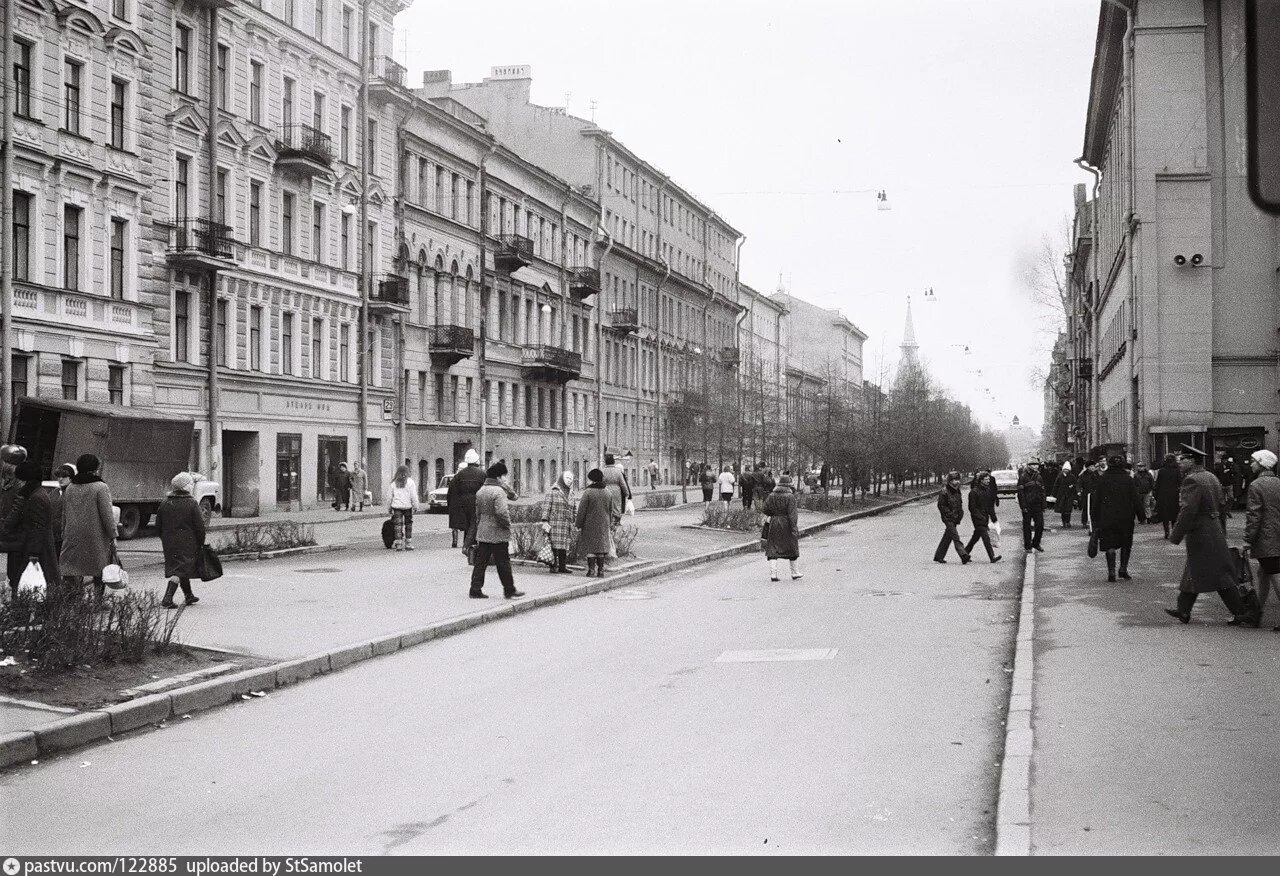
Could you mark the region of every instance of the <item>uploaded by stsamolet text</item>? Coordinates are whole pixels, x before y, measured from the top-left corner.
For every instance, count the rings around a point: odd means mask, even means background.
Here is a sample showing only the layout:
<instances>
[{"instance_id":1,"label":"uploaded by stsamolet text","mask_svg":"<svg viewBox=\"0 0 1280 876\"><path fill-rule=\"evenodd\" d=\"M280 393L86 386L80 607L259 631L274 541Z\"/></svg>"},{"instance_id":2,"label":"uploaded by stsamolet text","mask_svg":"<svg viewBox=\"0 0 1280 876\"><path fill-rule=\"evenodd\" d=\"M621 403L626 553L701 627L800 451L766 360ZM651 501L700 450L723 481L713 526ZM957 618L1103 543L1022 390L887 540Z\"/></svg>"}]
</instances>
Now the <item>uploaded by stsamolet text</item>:
<instances>
[{"instance_id":1,"label":"uploaded by stsamolet text","mask_svg":"<svg viewBox=\"0 0 1280 876\"><path fill-rule=\"evenodd\" d=\"M219 876L223 874L253 874L263 876L281 876L285 874L364 874L364 862L361 858L294 857L247 856L243 857L113 856L109 857L45 857L5 858L1 867L4 876L33 876L37 874L117 874L123 876L154 874L158 876Z\"/></svg>"}]
</instances>

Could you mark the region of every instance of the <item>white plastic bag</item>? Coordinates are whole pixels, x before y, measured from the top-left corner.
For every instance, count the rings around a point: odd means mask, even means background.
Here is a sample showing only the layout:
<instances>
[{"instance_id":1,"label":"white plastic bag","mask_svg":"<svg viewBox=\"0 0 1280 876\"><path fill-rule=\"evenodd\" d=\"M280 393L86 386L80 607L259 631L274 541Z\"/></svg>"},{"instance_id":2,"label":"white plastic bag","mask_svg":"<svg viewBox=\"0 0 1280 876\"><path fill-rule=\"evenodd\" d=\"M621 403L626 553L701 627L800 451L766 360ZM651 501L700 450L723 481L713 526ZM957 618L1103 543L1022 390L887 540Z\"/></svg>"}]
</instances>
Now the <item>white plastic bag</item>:
<instances>
[{"instance_id":1,"label":"white plastic bag","mask_svg":"<svg viewBox=\"0 0 1280 876\"><path fill-rule=\"evenodd\" d=\"M1001 537L1001 526L999 520L993 522L989 530L993 548L999 548Z\"/></svg>"},{"instance_id":2,"label":"white plastic bag","mask_svg":"<svg viewBox=\"0 0 1280 876\"><path fill-rule=\"evenodd\" d=\"M28 563L19 580L18 589L20 593L28 593L36 595L44 595L46 587L46 583L41 565L36 560Z\"/></svg>"},{"instance_id":3,"label":"white plastic bag","mask_svg":"<svg viewBox=\"0 0 1280 876\"><path fill-rule=\"evenodd\" d=\"M103 568L102 581L108 587L115 590L127 588L129 579L127 572L117 563L112 563Z\"/></svg>"},{"instance_id":4,"label":"white plastic bag","mask_svg":"<svg viewBox=\"0 0 1280 876\"><path fill-rule=\"evenodd\" d=\"M627 515L632 516L636 513L635 506L633 500L629 498L626 500L624 513Z\"/></svg>"}]
</instances>

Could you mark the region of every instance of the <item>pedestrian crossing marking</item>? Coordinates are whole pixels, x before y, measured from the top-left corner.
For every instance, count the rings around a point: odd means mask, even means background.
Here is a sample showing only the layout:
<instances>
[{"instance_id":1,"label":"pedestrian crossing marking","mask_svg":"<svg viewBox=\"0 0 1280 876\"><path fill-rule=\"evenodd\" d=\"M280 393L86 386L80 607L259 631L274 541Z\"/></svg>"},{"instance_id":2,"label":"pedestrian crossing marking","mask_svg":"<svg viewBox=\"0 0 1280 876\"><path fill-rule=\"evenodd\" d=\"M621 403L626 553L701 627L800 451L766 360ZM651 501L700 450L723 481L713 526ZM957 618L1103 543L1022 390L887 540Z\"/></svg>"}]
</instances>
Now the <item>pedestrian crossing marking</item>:
<instances>
[{"instance_id":1,"label":"pedestrian crossing marking","mask_svg":"<svg viewBox=\"0 0 1280 876\"><path fill-rule=\"evenodd\" d=\"M798 649L792 648L781 648L777 649L747 650L733 650L724 652L716 658L716 663L775 662L787 662L831 660L836 656L838 649L831 648Z\"/></svg>"}]
</instances>

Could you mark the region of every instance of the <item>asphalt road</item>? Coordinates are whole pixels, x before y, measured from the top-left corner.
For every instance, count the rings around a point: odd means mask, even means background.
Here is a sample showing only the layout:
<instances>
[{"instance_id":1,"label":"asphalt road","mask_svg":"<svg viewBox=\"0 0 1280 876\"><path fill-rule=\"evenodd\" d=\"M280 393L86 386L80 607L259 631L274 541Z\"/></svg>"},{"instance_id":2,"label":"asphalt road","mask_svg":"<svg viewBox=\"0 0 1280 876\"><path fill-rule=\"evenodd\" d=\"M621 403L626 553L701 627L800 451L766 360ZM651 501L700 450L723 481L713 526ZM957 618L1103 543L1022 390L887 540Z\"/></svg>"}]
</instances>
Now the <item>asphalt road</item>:
<instances>
[{"instance_id":1,"label":"asphalt road","mask_svg":"<svg viewBox=\"0 0 1280 876\"><path fill-rule=\"evenodd\" d=\"M0 774L0 846L7 854L598 853L981 853L991 851L1001 737L1022 552L1000 564L936 565L929 559L938 534L934 509L916 506L842 527L802 543L804 579L770 584L763 558L746 558L525 614L239 704ZM723 663L724 653L753 649L835 649L829 659Z\"/></svg>"}]
</instances>

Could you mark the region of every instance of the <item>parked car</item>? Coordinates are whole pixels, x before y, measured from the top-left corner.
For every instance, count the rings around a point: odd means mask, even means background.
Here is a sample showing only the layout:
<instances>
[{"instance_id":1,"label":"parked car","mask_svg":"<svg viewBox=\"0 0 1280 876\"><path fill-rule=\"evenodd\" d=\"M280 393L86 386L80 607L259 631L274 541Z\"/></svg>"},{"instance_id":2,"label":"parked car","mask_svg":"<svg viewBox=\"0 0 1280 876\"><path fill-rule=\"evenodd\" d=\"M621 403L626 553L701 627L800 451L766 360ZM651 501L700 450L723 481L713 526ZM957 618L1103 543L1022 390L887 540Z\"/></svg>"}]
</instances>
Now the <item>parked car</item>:
<instances>
[{"instance_id":1,"label":"parked car","mask_svg":"<svg viewBox=\"0 0 1280 876\"><path fill-rule=\"evenodd\" d=\"M448 507L448 487L454 475L443 475L436 488L428 492L427 505L427 512L442 511L447 511Z\"/></svg>"},{"instance_id":2,"label":"parked car","mask_svg":"<svg viewBox=\"0 0 1280 876\"><path fill-rule=\"evenodd\" d=\"M996 484L998 495L1016 493L1018 484L1018 471L1007 469L992 472L992 476Z\"/></svg>"}]
</instances>

